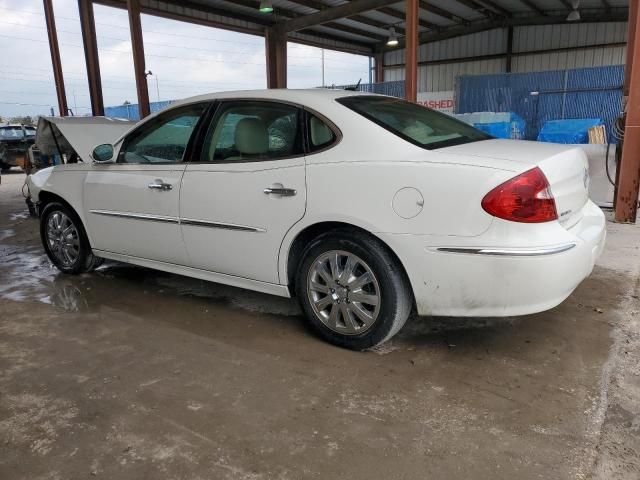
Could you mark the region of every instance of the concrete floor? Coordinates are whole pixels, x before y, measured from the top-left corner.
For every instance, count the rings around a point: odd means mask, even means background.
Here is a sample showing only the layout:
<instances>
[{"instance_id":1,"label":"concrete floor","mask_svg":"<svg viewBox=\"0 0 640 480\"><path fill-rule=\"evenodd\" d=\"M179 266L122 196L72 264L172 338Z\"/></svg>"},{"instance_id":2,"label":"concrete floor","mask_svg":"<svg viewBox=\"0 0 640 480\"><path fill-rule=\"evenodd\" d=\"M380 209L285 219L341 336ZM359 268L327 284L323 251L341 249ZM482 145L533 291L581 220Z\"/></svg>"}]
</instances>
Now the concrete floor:
<instances>
[{"instance_id":1,"label":"concrete floor","mask_svg":"<svg viewBox=\"0 0 640 480\"><path fill-rule=\"evenodd\" d=\"M28 217L20 190L25 175L15 173L1 177L0 197L0 479L206 479L636 479L640 478L640 316L639 311L640 227L609 224L609 245L593 273L564 304L546 313L511 319L415 319L394 340L374 352L356 353L333 347L309 335L292 301L110 262L95 273L75 277L62 275L49 264L39 244L37 220Z\"/></svg>"}]
</instances>

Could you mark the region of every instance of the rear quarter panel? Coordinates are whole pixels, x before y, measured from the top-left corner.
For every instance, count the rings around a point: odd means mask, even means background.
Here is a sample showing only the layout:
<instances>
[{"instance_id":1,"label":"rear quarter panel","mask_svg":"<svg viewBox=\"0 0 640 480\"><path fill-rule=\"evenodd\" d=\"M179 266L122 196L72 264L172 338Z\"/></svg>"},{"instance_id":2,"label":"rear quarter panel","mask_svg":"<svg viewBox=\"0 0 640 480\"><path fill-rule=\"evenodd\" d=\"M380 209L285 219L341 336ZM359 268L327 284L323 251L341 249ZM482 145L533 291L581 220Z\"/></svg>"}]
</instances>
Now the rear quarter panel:
<instances>
[{"instance_id":1,"label":"rear quarter panel","mask_svg":"<svg viewBox=\"0 0 640 480\"><path fill-rule=\"evenodd\" d=\"M280 251L279 265L280 279L287 279L287 262L289 249L296 236L307 227L322 222L342 222L362 228L381 238L389 233L403 235L432 235L438 237L472 237L480 235L489 228L494 219L481 208L482 197L496 185L513 176L513 170L466 164L458 155L450 162L449 156L413 146L371 123L377 130L344 137L339 145L324 152L308 156L306 164L307 206L305 216L287 233ZM398 191L407 187L420 192L424 205L417 215L411 218L403 218L394 209L394 198ZM363 142L361 138L371 138L371 142Z\"/></svg>"},{"instance_id":2,"label":"rear quarter panel","mask_svg":"<svg viewBox=\"0 0 640 480\"><path fill-rule=\"evenodd\" d=\"M374 162L347 162L339 164L312 164L307 167L307 219L353 219L370 226L371 232L406 234L472 236L481 235L489 226L493 218L485 213L481 206L483 196L499 178L503 178L502 172L484 168L441 163L400 161L380 163ZM420 193L424 201L422 209L412 218L402 218L394 209L394 198L399 191L406 188L414 189Z\"/></svg>"}]
</instances>

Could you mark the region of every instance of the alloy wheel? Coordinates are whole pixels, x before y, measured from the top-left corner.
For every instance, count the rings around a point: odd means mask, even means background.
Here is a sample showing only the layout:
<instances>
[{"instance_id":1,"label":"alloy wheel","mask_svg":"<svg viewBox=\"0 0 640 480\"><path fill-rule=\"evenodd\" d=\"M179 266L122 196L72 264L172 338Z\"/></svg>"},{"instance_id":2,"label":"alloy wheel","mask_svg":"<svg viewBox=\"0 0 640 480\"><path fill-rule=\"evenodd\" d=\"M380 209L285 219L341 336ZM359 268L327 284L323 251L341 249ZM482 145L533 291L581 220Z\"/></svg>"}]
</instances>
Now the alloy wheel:
<instances>
[{"instance_id":1,"label":"alloy wheel","mask_svg":"<svg viewBox=\"0 0 640 480\"><path fill-rule=\"evenodd\" d=\"M47 220L47 229L46 229L48 245L50 250L53 255L63 266L68 267L74 264L79 255L79 248L80 243L78 230L71 219L64 213L60 211L56 211L51 214Z\"/></svg>"},{"instance_id":2,"label":"alloy wheel","mask_svg":"<svg viewBox=\"0 0 640 480\"><path fill-rule=\"evenodd\" d=\"M380 310L381 298L379 283L370 267L359 257L349 252L338 250L333 250L324 253L314 260L309 271L307 282L307 295L314 312L320 321L330 329L341 334L352 335L360 334L370 329L377 319Z\"/></svg>"}]
</instances>

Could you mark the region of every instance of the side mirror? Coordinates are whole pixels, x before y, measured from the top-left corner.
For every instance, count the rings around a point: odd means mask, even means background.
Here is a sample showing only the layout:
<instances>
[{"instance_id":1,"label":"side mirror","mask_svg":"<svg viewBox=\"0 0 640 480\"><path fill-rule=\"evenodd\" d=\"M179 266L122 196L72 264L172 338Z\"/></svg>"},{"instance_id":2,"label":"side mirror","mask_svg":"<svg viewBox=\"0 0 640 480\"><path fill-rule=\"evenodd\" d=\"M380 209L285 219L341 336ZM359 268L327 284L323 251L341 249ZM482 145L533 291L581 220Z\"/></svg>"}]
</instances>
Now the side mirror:
<instances>
[{"instance_id":1,"label":"side mirror","mask_svg":"<svg viewBox=\"0 0 640 480\"><path fill-rule=\"evenodd\" d=\"M113 145L109 144L102 144L95 147L92 152L91 156L95 163L109 163L113 162L114 150Z\"/></svg>"}]
</instances>

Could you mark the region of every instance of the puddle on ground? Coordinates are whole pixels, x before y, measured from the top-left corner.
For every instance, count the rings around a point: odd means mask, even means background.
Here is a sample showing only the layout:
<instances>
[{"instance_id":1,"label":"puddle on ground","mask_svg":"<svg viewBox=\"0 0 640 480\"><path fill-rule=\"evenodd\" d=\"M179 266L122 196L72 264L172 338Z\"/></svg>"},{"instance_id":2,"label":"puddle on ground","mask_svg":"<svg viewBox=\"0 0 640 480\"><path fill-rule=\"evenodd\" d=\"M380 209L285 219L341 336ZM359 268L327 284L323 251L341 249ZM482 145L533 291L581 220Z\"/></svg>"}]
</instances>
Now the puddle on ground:
<instances>
[{"instance_id":1,"label":"puddle on ground","mask_svg":"<svg viewBox=\"0 0 640 480\"><path fill-rule=\"evenodd\" d=\"M2 241L15 235L15 231L11 229L5 229L1 231L0 232L0 241Z\"/></svg>"},{"instance_id":2,"label":"puddle on ground","mask_svg":"<svg viewBox=\"0 0 640 480\"><path fill-rule=\"evenodd\" d=\"M11 216L9 217L11 221L23 220L28 219L30 215L29 214L28 210L25 210L25 211L17 213L13 213L9 215Z\"/></svg>"},{"instance_id":3,"label":"puddle on ground","mask_svg":"<svg viewBox=\"0 0 640 480\"><path fill-rule=\"evenodd\" d=\"M264 294L130 265L116 262L107 262L93 273L74 276L61 273L51 263L39 247L22 248L14 245L0 245L0 249L5 254L0 267L0 275L6 279L0 285L0 297L18 301L38 301L56 306L69 311L93 311L102 306L118 308L129 301L138 304L156 301L158 297L164 300L173 296L179 298L195 298L209 302L212 309L216 306L229 306L255 313L285 316L300 316L300 309L294 300ZM148 296L144 301L141 296Z\"/></svg>"},{"instance_id":4,"label":"puddle on ground","mask_svg":"<svg viewBox=\"0 0 640 480\"><path fill-rule=\"evenodd\" d=\"M279 317L299 317L301 312L296 300L283 298L117 262L107 262L93 273L74 276L61 273L50 262L39 246L21 247L6 244L0 246L5 255L0 267L0 276L6 280L0 284L0 297L22 302L37 301L56 306L70 312L94 312L106 307L144 317L151 315L155 318L189 323L198 319L204 321L221 315L228 316L229 309ZM423 318L413 317L394 340L373 350L376 354L385 355L402 349L400 345L417 338L439 336L448 332L512 326L519 319L501 318L447 318L443 317Z\"/></svg>"}]
</instances>

